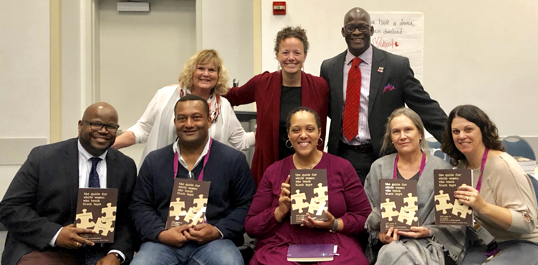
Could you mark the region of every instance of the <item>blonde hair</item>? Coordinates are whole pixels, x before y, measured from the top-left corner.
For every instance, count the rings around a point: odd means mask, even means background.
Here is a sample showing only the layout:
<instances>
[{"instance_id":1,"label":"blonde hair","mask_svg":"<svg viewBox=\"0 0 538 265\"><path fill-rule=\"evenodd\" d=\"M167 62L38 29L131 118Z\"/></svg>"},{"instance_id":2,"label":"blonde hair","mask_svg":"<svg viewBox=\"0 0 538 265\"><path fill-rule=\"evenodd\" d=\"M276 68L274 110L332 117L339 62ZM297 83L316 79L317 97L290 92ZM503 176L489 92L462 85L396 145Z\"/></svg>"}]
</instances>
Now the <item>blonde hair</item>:
<instances>
[{"instance_id":1,"label":"blonde hair","mask_svg":"<svg viewBox=\"0 0 538 265\"><path fill-rule=\"evenodd\" d=\"M223 62L216 50L210 49L206 49L198 52L191 57L189 59L185 64L183 70L180 75L179 79L179 83L182 87L187 88L192 91L194 87L193 81L192 81L194 72L199 64L200 65L212 63L216 68L218 73L218 77L217 82L215 86L211 92L220 95L226 94L229 89L228 84L228 76L227 69L224 67Z\"/></svg>"}]
</instances>

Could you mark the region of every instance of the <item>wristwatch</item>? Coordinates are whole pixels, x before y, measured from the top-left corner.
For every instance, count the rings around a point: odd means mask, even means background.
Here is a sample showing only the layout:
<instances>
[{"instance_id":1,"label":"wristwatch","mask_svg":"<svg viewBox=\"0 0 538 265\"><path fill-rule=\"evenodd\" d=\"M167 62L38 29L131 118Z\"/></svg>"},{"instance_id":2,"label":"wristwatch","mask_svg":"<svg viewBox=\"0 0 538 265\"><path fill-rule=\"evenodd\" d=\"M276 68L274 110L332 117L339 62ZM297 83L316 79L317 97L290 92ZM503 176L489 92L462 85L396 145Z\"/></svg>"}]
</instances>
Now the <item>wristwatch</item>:
<instances>
[{"instance_id":1,"label":"wristwatch","mask_svg":"<svg viewBox=\"0 0 538 265\"><path fill-rule=\"evenodd\" d=\"M115 252L110 253L112 254L120 261L120 265L121 264L125 261L122 256L118 253L116 252Z\"/></svg>"},{"instance_id":2,"label":"wristwatch","mask_svg":"<svg viewBox=\"0 0 538 265\"><path fill-rule=\"evenodd\" d=\"M332 229L330 230L329 231L333 233L336 233L338 228L338 220L339 218L335 219L334 220L334 224Z\"/></svg>"}]
</instances>

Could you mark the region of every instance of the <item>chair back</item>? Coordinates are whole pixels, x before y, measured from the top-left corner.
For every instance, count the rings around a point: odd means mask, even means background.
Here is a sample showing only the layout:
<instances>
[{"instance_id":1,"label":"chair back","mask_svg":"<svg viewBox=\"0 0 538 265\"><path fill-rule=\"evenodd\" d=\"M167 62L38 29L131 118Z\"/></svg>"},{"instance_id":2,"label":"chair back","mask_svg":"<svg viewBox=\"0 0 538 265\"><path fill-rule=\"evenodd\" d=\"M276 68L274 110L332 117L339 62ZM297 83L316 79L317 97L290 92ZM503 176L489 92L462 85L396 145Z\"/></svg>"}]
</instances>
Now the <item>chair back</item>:
<instances>
[{"instance_id":1,"label":"chair back","mask_svg":"<svg viewBox=\"0 0 538 265\"><path fill-rule=\"evenodd\" d=\"M506 149L506 152L512 156L521 156L532 160L536 160L536 157L534 152L532 148L528 142L520 136L512 135L513 136L508 136L502 139L502 142Z\"/></svg>"},{"instance_id":2,"label":"chair back","mask_svg":"<svg viewBox=\"0 0 538 265\"><path fill-rule=\"evenodd\" d=\"M450 162L450 157L440 149L441 145L435 138L428 138L425 140L427 140L429 151L431 155L438 157L448 162Z\"/></svg>"}]
</instances>

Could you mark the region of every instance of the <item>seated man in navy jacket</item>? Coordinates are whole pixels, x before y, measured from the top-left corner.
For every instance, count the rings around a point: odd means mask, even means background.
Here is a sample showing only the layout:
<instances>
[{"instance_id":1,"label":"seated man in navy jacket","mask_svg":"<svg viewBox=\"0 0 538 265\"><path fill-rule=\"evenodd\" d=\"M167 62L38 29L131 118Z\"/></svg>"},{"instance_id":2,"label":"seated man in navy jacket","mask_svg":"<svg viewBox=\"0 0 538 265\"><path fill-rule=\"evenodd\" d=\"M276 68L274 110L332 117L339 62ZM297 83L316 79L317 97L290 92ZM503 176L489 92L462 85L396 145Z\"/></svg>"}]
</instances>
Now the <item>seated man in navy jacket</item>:
<instances>
[{"instance_id":1,"label":"seated man in navy jacket","mask_svg":"<svg viewBox=\"0 0 538 265\"><path fill-rule=\"evenodd\" d=\"M193 95L187 95L176 102L174 120L178 140L174 143L150 153L143 162L133 196L133 214L134 222L143 242L141 248L131 264L164 264L185 264L192 261L202 264L243 264L242 256L235 245L242 243L244 230L243 225L255 191L255 185L244 154L210 138L208 132L211 120L208 103L203 98ZM206 216L207 222L195 226L185 225L164 229L169 212L169 206L175 177L187 179L189 176L211 182L208 198ZM173 175L175 164L177 169L177 175Z\"/></svg>"}]
</instances>

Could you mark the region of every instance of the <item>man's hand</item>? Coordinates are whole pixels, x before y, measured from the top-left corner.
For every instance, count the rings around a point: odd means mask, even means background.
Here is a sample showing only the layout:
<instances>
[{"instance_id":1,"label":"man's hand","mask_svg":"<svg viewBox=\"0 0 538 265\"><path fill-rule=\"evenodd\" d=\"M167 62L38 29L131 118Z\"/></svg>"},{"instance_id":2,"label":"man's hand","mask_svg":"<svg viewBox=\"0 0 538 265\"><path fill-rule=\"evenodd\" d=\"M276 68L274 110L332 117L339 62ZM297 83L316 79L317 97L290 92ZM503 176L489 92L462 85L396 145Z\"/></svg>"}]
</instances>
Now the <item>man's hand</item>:
<instances>
[{"instance_id":1,"label":"man's hand","mask_svg":"<svg viewBox=\"0 0 538 265\"><path fill-rule=\"evenodd\" d=\"M119 259L113 254L111 253L102 258L98 261L97 261L96 265L119 265L120 263Z\"/></svg>"},{"instance_id":2,"label":"man's hand","mask_svg":"<svg viewBox=\"0 0 538 265\"><path fill-rule=\"evenodd\" d=\"M181 247L184 243L188 241L188 240L184 235L184 231L186 231L193 226L189 224L184 224L184 225L173 227L167 230L162 231L158 236L158 240L162 243L168 245L176 247Z\"/></svg>"},{"instance_id":3,"label":"man's hand","mask_svg":"<svg viewBox=\"0 0 538 265\"><path fill-rule=\"evenodd\" d=\"M80 236L82 234L92 234L96 233L89 229L76 228L74 224L70 224L62 228L59 233L54 244L60 247L70 249L77 249L85 245L93 246L94 244L93 242L86 239Z\"/></svg>"},{"instance_id":4,"label":"man's hand","mask_svg":"<svg viewBox=\"0 0 538 265\"><path fill-rule=\"evenodd\" d=\"M219 231L213 226L207 223L203 223L195 226L187 230L183 233L187 239L187 240L191 240L201 245L214 240L222 238L221 237L221 235Z\"/></svg>"}]
</instances>

